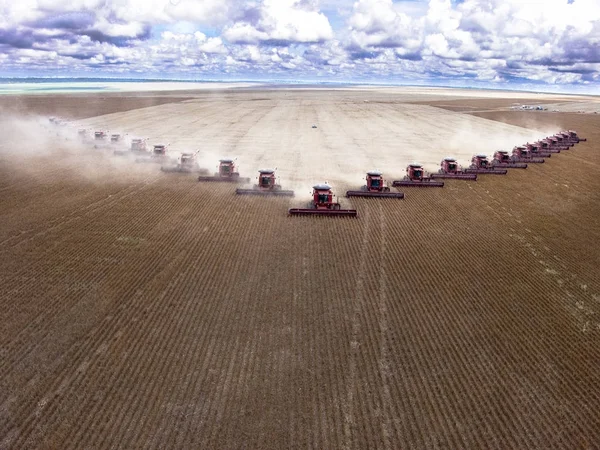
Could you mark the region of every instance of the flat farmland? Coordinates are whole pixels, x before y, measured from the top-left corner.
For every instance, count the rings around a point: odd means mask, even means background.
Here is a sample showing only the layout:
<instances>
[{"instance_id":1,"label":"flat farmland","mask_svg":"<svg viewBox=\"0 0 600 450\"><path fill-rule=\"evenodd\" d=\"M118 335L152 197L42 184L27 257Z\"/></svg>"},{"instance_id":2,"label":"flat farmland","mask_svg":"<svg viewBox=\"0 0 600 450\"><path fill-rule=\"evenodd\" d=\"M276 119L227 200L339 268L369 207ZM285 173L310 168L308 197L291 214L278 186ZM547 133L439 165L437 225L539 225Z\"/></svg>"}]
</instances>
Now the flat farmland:
<instances>
[{"instance_id":1,"label":"flat farmland","mask_svg":"<svg viewBox=\"0 0 600 450\"><path fill-rule=\"evenodd\" d=\"M396 90L247 90L243 89L146 100L129 108L121 101L60 97L51 113L72 118L76 127L102 128L149 138L151 143L169 143L174 151L200 149L201 163L212 170L220 156L237 157L242 175L252 177L261 166L277 167L283 187L297 190L294 198L237 197L232 184L198 183L193 175L161 173L158 167L112 157L110 150L94 149L48 127L36 114L49 112L47 103L23 102L13 116L0 120L4 140L0 152L0 448L565 448L598 448L600 390L600 210L600 117L590 114L497 111L468 114L424 104L429 98ZM405 189L406 199L341 199L344 206L358 209L359 218L287 217L287 208L305 204L312 184L329 180L338 194L361 185L366 169L381 168L390 180L402 177L406 163L417 159L433 171L442 156L455 155L465 165L472 154L524 143L564 128L575 129L589 140L527 169L469 182L447 180L444 189ZM465 105L494 110L487 99L465 97ZM456 107L462 98L444 93ZM15 105L15 99L0 99L0 104Z\"/></svg>"}]
</instances>

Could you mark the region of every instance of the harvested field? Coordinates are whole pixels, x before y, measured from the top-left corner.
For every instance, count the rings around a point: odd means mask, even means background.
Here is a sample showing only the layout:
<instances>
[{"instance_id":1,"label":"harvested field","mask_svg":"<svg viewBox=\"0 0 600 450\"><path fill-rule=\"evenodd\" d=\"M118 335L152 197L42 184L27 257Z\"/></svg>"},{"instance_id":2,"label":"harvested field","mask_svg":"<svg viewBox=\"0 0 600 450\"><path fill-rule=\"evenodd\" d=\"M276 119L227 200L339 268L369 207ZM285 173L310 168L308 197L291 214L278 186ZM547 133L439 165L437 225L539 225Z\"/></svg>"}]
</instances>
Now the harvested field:
<instances>
[{"instance_id":1,"label":"harvested field","mask_svg":"<svg viewBox=\"0 0 600 450\"><path fill-rule=\"evenodd\" d=\"M239 156L241 176L252 176L261 166L277 166L283 187L296 189L295 199L236 196L231 184L198 183L193 175L161 173L156 165L137 164L65 138L32 118L13 117L0 123L5 139L0 148L0 354L0 448L595 448L600 439L597 406L600 402L600 247L599 116L499 111L469 115L429 106L404 103L401 91L393 104L375 103L391 93L331 91L242 90L193 94L185 100L126 109L121 103L87 112L79 99L78 125L124 130L184 149L201 147L206 166L221 156ZM358 209L359 218L287 217L287 208L303 204L312 183L328 179L339 194L362 183L364 171L378 166L390 179L402 176L404 165L415 157L432 169L448 153L465 163L470 154L515 145L563 128L575 129L589 140L525 170L471 182L447 180L444 189L405 189L405 200L342 199L342 204ZM65 111L74 109L67 96L61 99Z\"/></svg>"}]
</instances>

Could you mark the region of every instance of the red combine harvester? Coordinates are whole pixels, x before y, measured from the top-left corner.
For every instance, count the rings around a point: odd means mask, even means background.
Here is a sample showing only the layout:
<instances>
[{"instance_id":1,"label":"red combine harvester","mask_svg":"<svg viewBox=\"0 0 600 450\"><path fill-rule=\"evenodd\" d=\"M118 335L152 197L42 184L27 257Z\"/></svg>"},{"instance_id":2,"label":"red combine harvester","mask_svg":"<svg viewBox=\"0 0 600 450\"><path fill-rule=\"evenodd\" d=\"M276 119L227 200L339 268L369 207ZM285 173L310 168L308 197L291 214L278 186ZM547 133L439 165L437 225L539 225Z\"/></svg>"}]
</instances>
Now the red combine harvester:
<instances>
[{"instance_id":1,"label":"red combine harvester","mask_svg":"<svg viewBox=\"0 0 600 450\"><path fill-rule=\"evenodd\" d=\"M208 171L200 167L196 157L197 153L182 153L173 161L169 164L161 166L161 171L166 172L173 172L196 173L208 173Z\"/></svg>"},{"instance_id":2,"label":"red combine harvester","mask_svg":"<svg viewBox=\"0 0 600 450\"><path fill-rule=\"evenodd\" d=\"M551 148L555 149L564 150L568 150L570 147L570 145L566 145L563 141L562 136L559 140L559 137L555 136L551 136L547 138L546 139L550 142Z\"/></svg>"},{"instance_id":3,"label":"red combine harvester","mask_svg":"<svg viewBox=\"0 0 600 450\"><path fill-rule=\"evenodd\" d=\"M136 162L141 163L163 163L168 161L168 154L167 145L159 144L153 146L153 150L149 153L142 154L139 158L136 159Z\"/></svg>"},{"instance_id":4,"label":"red combine harvester","mask_svg":"<svg viewBox=\"0 0 600 450\"><path fill-rule=\"evenodd\" d=\"M113 147L117 147L113 152L114 155L119 156L123 156L129 154L129 152L126 147L126 145L123 140L123 136L119 134L112 134L110 138L110 142Z\"/></svg>"},{"instance_id":5,"label":"red combine harvester","mask_svg":"<svg viewBox=\"0 0 600 450\"><path fill-rule=\"evenodd\" d=\"M524 146L518 146L513 149L511 158L513 162L539 163L543 163L546 161L542 158L537 158L533 157L528 149Z\"/></svg>"},{"instance_id":6,"label":"red combine harvester","mask_svg":"<svg viewBox=\"0 0 600 450\"><path fill-rule=\"evenodd\" d=\"M552 141L550 139L546 138L541 140L537 142L540 146L542 152L547 153L559 153L562 151L558 148L554 148L553 145Z\"/></svg>"},{"instance_id":7,"label":"red combine harvester","mask_svg":"<svg viewBox=\"0 0 600 450\"><path fill-rule=\"evenodd\" d=\"M313 198L309 208L292 208L287 211L291 215L314 215L337 216L357 217L357 211L353 209L341 209L340 203L334 201L334 196L330 186L326 183L313 186Z\"/></svg>"},{"instance_id":8,"label":"red combine harvester","mask_svg":"<svg viewBox=\"0 0 600 450\"><path fill-rule=\"evenodd\" d=\"M493 167L490 163L486 155L483 154L473 155L469 168L463 170L466 173L484 174L499 175L507 175L507 169Z\"/></svg>"},{"instance_id":9,"label":"red combine harvester","mask_svg":"<svg viewBox=\"0 0 600 450\"><path fill-rule=\"evenodd\" d=\"M89 138L88 131L87 129L78 129L78 138L83 142L87 142Z\"/></svg>"},{"instance_id":10,"label":"red combine harvester","mask_svg":"<svg viewBox=\"0 0 600 450\"><path fill-rule=\"evenodd\" d=\"M519 162L514 162L508 152L503 150L499 150L494 153L492 163L491 163L493 167L508 168L515 168L526 169L528 164Z\"/></svg>"},{"instance_id":11,"label":"red combine harvester","mask_svg":"<svg viewBox=\"0 0 600 450\"><path fill-rule=\"evenodd\" d=\"M532 144L528 143L525 145L526 149L530 152L533 157L550 158L551 156L551 152L543 150L541 145L539 142L535 142Z\"/></svg>"},{"instance_id":12,"label":"red combine harvester","mask_svg":"<svg viewBox=\"0 0 600 450\"><path fill-rule=\"evenodd\" d=\"M95 131L94 135L94 139L97 141L105 141L108 135L107 132L103 131Z\"/></svg>"},{"instance_id":13,"label":"red combine harvester","mask_svg":"<svg viewBox=\"0 0 600 450\"><path fill-rule=\"evenodd\" d=\"M147 153L147 144L145 139L135 138L131 141L130 151L135 154L143 154Z\"/></svg>"},{"instance_id":14,"label":"red combine harvester","mask_svg":"<svg viewBox=\"0 0 600 450\"><path fill-rule=\"evenodd\" d=\"M285 196L294 197L294 191L290 190L283 190L280 185L276 183L275 169L261 169L259 171L258 184L253 186L251 189L242 189L240 188L236 189L236 194L243 195L252 195L275 196Z\"/></svg>"},{"instance_id":15,"label":"red combine harvester","mask_svg":"<svg viewBox=\"0 0 600 450\"><path fill-rule=\"evenodd\" d=\"M361 190L350 190L346 192L346 197L368 197L391 198L396 198L400 199L404 198L404 194L400 192L391 192L389 187L385 186L382 172L378 171L369 171L366 175L366 185L362 185Z\"/></svg>"},{"instance_id":16,"label":"red combine harvester","mask_svg":"<svg viewBox=\"0 0 600 450\"><path fill-rule=\"evenodd\" d=\"M406 172L406 176L401 180L397 180L393 181L392 186L396 187L399 186L430 187L444 187L444 181L437 181L431 178L424 176L424 170L421 164L416 163L412 163L407 166Z\"/></svg>"},{"instance_id":17,"label":"red combine harvester","mask_svg":"<svg viewBox=\"0 0 600 450\"><path fill-rule=\"evenodd\" d=\"M431 174L431 179L451 179L468 180L475 181L477 178L477 173L466 173L460 170L458 163L455 158L447 157L441 161L440 166L438 173Z\"/></svg>"},{"instance_id":18,"label":"red combine harvester","mask_svg":"<svg viewBox=\"0 0 600 450\"><path fill-rule=\"evenodd\" d=\"M241 178L238 172L235 171L235 164L234 160L230 159L221 159L219 161L218 172L213 175L215 176L199 176L197 181L213 181L224 182L247 183L251 182L249 178Z\"/></svg>"},{"instance_id":19,"label":"red combine harvester","mask_svg":"<svg viewBox=\"0 0 600 450\"><path fill-rule=\"evenodd\" d=\"M565 145L569 147L573 147L574 146L574 142L572 142L569 132L563 131L558 133L555 136L560 144Z\"/></svg>"},{"instance_id":20,"label":"red combine harvester","mask_svg":"<svg viewBox=\"0 0 600 450\"><path fill-rule=\"evenodd\" d=\"M108 145L107 139L108 135L108 133L104 131L95 131L94 134L94 148L98 148L105 147Z\"/></svg>"},{"instance_id":21,"label":"red combine harvester","mask_svg":"<svg viewBox=\"0 0 600 450\"><path fill-rule=\"evenodd\" d=\"M579 137L576 131L572 130L568 130L567 132L571 141L575 143L583 142L588 141L586 140L588 139Z\"/></svg>"}]
</instances>

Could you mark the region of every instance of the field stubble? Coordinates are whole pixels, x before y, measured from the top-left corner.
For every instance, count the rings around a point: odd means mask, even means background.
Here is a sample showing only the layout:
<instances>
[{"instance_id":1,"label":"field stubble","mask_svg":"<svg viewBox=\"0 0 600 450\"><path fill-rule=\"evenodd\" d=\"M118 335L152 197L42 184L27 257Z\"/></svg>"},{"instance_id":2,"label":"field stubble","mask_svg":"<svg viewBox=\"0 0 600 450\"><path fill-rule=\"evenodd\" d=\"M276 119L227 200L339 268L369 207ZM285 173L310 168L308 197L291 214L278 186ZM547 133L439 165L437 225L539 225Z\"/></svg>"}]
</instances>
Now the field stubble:
<instances>
[{"instance_id":1,"label":"field stubble","mask_svg":"<svg viewBox=\"0 0 600 450\"><path fill-rule=\"evenodd\" d=\"M539 166L493 179L482 177L476 182L449 181L444 189L409 190L404 201L363 199L344 200L359 210L359 219L287 218L286 209L300 199L236 197L231 185L196 183L192 175L162 174L154 166L126 177L103 158L91 155L102 177L78 177L78 160L68 156L85 150L61 143L67 156L31 161L26 173L2 168L0 247L1 324L0 421L1 447L100 448L110 447L249 448L313 447L318 448L574 448L592 448L600 437L597 425L600 291L598 248L590 244L599 238L597 122L573 123L571 116L561 116L564 127L574 128L591 139ZM335 160L343 166L343 146L363 148L361 164L369 161L371 147L353 127L362 122L365 136L397 120L364 110L349 122L340 120L340 134L317 133L288 137L312 115L332 125L338 115L355 115L349 104L336 113L331 106L309 104L304 108L280 106L246 114L239 105L226 111L232 121L222 129L200 130L188 140L222 138L221 149L245 149L248 165L260 164L278 141L286 150L280 161L296 158L297 177L309 178L312 170L301 150L313 146L340 153ZM266 138L256 123L267 118L277 124ZM186 120L206 119L206 105L198 104ZM516 112L491 118L519 124Z\"/></svg>"}]
</instances>

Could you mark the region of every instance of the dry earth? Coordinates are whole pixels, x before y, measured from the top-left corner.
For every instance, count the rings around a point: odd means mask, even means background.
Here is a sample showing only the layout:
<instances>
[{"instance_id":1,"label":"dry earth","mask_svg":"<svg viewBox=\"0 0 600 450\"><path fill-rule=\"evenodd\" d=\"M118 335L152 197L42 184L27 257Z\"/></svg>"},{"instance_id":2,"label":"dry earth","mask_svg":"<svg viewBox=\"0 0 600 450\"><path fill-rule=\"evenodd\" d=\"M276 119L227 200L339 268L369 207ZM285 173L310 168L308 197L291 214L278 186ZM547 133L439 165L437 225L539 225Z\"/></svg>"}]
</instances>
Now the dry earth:
<instances>
[{"instance_id":1,"label":"dry earth","mask_svg":"<svg viewBox=\"0 0 600 450\"><path fill-rule=\"evenodd\" d=\"M505 107L496 99L407 95L401 90L241 90L167 95L0 97L0 106L15 113L0 120L4 141L0 146L0 448L598 448L600 390L600 305L599 116L502 111L467 114L421 103L428 100L484 110ZM364 170L379 167L392 179L402 176L405 163L417 158L433 170L441 157L452 153L465 164L472 154L520 144L563 128L573 128L590 139L536 166L472 182L448 181L444 189L405 189L406 200L342 199L359 211L359 218L287 217L287 208L304 202L311 183L328 179L339 193L361 184ZM277 166L284 187L298 190L295 199L235 197L233 185L197 183L193 175L161 173L158 168L112 157L110 151L90 148L51 128L35 114L55 114L74 119L74 126L100 127L170 143L173 151L200 148L204 164L211 168L220 156L237 156L244 177L263 166Z\"/></svg>"}]
</instances>

